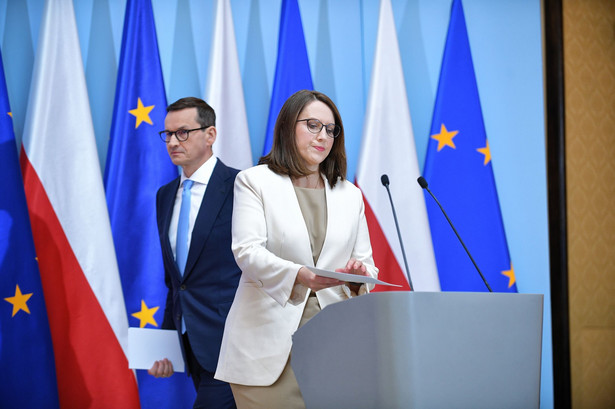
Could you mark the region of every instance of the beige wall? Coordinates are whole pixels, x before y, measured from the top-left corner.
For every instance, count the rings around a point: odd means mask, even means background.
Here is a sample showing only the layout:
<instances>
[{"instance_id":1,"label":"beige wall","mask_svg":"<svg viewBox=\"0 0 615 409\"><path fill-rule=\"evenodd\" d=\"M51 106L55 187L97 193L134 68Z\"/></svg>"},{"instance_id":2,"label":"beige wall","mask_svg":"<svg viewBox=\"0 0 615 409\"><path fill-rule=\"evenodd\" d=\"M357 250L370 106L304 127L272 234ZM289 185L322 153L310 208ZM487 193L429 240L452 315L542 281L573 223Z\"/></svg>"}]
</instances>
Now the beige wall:
<instances>
[{"instance_id":1,"label":"beige wall","mask_svg":"<svg viewBox=\"0 0 615 409\"><path fill-rule=\"evenodd\" d=\"M568 223L570 331L572 399L572 408L615 408L615 0L563 0L564 26L565 92L566 116L566 147Z\"/></svg>"}]
</instances>

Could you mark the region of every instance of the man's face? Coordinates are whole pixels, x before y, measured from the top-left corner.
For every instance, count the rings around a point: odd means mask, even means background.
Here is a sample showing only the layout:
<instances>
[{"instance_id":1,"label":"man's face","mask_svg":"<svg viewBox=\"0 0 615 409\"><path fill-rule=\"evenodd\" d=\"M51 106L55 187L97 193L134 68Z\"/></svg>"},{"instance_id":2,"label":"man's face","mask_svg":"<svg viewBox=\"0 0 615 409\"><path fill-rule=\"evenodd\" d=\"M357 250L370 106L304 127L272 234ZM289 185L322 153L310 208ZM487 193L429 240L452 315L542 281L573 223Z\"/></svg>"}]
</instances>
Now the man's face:
<instances>
[{"instance_id":1,"label":"man's face","mask_svg":"<svg viewBox=\"0 0 615 409\"><path fill-rule=\"evenodd\" d=\"M212 146L216 138L216 131L214 126L201 130L197 130L189 132L188 139L180 143L174 134L167 144L167 150L171 159L174 164L182 167L186 176L190 176L208 159L212 156ZM186 130L201 128L201 125L197 121L197 108L187 108L182 110L168 112L165 121L165 129L169 131Z\"/></svg>"}]
</instances>

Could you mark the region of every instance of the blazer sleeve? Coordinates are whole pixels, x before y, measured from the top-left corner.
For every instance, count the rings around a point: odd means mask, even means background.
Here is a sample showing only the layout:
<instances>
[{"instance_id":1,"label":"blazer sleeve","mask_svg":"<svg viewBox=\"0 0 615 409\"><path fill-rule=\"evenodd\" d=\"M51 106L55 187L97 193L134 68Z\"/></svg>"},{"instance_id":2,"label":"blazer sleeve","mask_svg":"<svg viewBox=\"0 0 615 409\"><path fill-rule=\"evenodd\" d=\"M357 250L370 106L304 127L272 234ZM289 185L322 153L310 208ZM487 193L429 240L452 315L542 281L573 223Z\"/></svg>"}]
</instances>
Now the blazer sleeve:
<instances>
[{"instance_id":1,"label":"blazer sleeve","mask_svg":"<svg viewBox=\"0 0 615 409\"><path fill-rule=\"evenodd\" d=\"M232 222L232 250L238 265L242 271L242 283L259 287L279 304L284 307L290 299L298 272L302 265L282 258L277 255L269 248L271 241L268 237L268 226L275 222L266 218L276 218L275 214L266 212L262 186L266 183L261 174L256 174L252 172L240 172L236 179L234 189L234 202Z\"/></svg>"}]
</instances>

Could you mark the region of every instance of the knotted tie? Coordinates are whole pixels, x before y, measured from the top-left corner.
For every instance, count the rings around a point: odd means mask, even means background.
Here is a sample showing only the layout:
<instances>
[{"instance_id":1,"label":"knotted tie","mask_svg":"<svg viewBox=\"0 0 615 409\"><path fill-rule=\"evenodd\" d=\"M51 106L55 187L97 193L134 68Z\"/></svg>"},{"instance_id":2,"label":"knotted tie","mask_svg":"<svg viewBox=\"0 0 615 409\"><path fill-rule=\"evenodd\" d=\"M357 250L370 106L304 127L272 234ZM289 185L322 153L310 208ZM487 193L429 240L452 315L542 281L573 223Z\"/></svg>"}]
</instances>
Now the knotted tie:
<instances>
[{"instance_id":1,"label":"knotted tie","mask_svg":"<svg viewBox=\"0 0 615 409\"><path fill-rule=\"evenodd\" d=\"M183 184L183 188L177 232L176 249L176 262L180 272L183 276L187 259L188 251L189 216L190 216L191 191L190 190L194 182L192 180L186 179Z\"/></svg>"}]
</instances>

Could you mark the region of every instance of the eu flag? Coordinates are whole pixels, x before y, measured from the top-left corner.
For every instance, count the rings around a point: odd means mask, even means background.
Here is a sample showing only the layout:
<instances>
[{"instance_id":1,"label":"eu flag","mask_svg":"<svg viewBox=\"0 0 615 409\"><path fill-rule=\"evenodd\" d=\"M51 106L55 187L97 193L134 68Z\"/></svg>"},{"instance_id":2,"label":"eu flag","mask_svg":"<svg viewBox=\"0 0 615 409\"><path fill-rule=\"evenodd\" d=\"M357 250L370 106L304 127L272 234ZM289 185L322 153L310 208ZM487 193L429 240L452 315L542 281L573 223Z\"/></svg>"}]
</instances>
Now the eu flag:
<instances>
[{"instance_id":1,"label":"eu flag","mask_svg":"<svg viewBox=\"0 0 615 409\"><path fill-rule=\"evenodd\" d=\"M163 130L167 104L156 35L151 0L128 0L126 7L122 44L109 146L105 174L105 186L112 231L130 326L155 328L160 326L165 308L167 289L164 282L164 272L155 214L155 196L158 188L178 176L178 171L168 156L164 142L157 136L157 131ZM156 379L140 369L137 373L142 408L192 407L195 396L194 388L189 378L183 373L178 373L169 378Z\"/></svg>"},{"instance_id":2,"label":"eu flag","mask_svg":"<svg viewBox=\"0 0 615 409\"><path fill-rule=\"evenodd\" d=\"M432 192L438 197L485 277L494 291L516 292L515 277L508 250L494 178L492 160L483 120L478 91L461 0L454 0L445 47L426 158L424 173ZM431 198L426 197L428 212L441 288L445 291L487 291L486 287L437 205Z\"/></svg>"},{"instance_id":3,"label":"eu flag","mask_svg":"<svg viewBox=\"0 0 615 409\"><path fill-rule=\"evenodd\" d=\"M285 101L295 92L304 89L312 90L313 86L309 62L300 13L297 0L282 0L278 45L278 50L275 75L268 119L263 155L269 154L273 141L273 130L280 110Z\"/></svg>"},{"instance_id":4,"label":"eu flag","mask_svg":"<svg viewBox=\"0 0 615 409\"><path fill-rule=\"evenodd\" d=\"M0 360L2 367L0 374L0 398L1 406L7 408L58 408L59 404L55 368L55 362L43 291L35 251L27 208L25 194L19 165L3 67L0 54L0 173L0 260L0 296L2 305L0 309Z\"/></svg>"}]
</instances>

